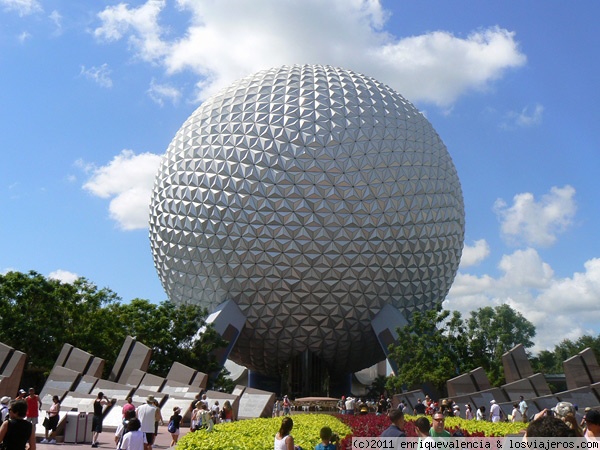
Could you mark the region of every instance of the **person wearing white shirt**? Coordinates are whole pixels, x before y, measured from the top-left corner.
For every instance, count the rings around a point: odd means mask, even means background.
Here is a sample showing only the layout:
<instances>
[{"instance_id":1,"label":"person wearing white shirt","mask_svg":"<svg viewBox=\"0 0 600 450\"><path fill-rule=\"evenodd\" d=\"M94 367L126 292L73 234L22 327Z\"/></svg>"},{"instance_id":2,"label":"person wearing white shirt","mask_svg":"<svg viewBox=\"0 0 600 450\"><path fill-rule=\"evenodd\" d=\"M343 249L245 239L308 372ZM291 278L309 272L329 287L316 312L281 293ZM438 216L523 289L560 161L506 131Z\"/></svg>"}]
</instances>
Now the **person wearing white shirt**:
<instances>
[{"instance_id":1,"label":"person wearing white shirt","mask_svg":"<svg viewBox=\"0 0 600 450\"><path fill-rule=\"evenodd\" d=\"M136 411L139 420L141 424L140 431L145 434L146 442L144 446L144 450L151 450L154 442L156 408L154 404L155 399L153 395L148 395L146 403L138 407Z\"/></svg>"}]
</instances>

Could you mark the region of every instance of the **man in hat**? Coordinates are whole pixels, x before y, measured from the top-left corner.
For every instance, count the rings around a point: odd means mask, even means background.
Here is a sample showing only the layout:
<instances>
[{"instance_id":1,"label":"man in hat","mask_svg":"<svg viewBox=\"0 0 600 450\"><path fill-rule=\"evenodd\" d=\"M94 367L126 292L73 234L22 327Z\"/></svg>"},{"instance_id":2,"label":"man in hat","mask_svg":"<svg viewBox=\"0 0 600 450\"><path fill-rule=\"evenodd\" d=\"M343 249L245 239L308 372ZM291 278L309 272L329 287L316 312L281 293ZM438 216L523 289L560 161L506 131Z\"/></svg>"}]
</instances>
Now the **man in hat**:
<instances>
[{"instance_id":1,"label":"man in hat","mask_svg":"<svg viewBox=\"0 0 600 450\"><path fill-rule=\"evenodd\" d=\"M500 422L502 417L502 411L500 407L496 402L495 400L491 400L490 402L491 404L489 417L491 422Z\"/></svg>"},{"instance_id":2,"label":"man in hat","mask_svg":"<svg viewBox=\"0 0 600 450\"><path fill-rule=\"evenodd\" d=\"M8 416L9 408L10 397L6 396L5 396L0 399L0 423L5 421L6 417Z\"/></svg>"},{"instance_id":3,"label":"man in hat","mask_svg":"<svg viewBox=\"0 0 600 450\"><path fill-rule=\"evenodd\" d=\"M600 411L595 409L591 409L587 411L585 417L584 417L586 425L585 438L589 441L596 441L600 440Z\"/></svg>"},{"instance_id":4,"label":"man in hat","mask_svg":"<svg viewBox=\"0 0 600 450\"><path fill-rule=\"evenodd\" d=\"M140 421L141 424L140 431L144 433L146 438L146 443L144 445L145 450L151 450L154 442L156 408L154 404L155 400L154 396L150 395L146 398L146 403L138 407L136 411L137 417Z\"/></svg>"}]
</instances>

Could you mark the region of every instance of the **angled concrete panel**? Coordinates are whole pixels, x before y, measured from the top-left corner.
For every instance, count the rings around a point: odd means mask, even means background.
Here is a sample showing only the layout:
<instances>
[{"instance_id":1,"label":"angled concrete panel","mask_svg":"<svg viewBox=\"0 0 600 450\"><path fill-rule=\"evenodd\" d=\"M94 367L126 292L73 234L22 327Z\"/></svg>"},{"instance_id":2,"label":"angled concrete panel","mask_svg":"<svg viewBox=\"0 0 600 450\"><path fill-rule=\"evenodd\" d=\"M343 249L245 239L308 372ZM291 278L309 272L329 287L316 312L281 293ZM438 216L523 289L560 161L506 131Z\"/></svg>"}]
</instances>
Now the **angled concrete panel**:
<instances>
[{"instance_id":1,"label":"angled concrete panel","mask_svg":"<svg viewBox=\"0 0 600 450\"><path fill-rule=\"evenodd\" d=\"M502 360L506 382L511 383L518 380L532 376L534 373L530 362L528 358L523 344L519 344L507 352L502 356Z\"/></svg>"},{"instance_id":2,"label":"angled concrete panel","mask_svg":"<svg viewBox=\"0 0 600 450\"><path fill-rule=\"evenodd\" d=\"M125 341L118 355L109 377L109 381L118 382L125 382L129 377L133 370L137 369L146 372L149 366L151 355L151 349L145 345L137 341L135 338L128 336Z\"/></svg>"}]
</instances>

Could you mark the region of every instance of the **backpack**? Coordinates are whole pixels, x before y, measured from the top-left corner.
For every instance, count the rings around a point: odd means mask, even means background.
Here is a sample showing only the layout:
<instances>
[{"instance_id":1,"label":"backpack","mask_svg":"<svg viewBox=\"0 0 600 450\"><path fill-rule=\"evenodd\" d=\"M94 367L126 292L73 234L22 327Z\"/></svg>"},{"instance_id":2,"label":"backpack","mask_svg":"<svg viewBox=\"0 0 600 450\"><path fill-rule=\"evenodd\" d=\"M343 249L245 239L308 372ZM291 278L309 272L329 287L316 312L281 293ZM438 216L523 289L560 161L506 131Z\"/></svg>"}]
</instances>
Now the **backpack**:
<instances>
[{"instance_id":1,"label":"backpack","mask_svg":"<svg viewBox=\"0 0 600 450\"><path fill-rule=\"evenodd\" d=\"M177 429L175 425L175 424L174 420L171 420L168 424L167 429L169 433L175 433Z\"/></svg>"}]
</instances>

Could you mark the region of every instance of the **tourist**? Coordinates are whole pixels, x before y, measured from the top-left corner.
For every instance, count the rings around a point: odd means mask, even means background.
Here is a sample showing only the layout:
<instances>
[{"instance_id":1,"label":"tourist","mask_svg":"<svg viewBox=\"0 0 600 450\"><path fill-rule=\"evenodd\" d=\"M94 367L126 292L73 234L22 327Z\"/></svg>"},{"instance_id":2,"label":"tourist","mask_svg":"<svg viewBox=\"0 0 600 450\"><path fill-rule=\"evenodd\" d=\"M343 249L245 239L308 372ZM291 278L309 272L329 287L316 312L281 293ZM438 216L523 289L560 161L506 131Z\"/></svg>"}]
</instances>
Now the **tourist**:
<instances>
[{"instance_id":1,"label":"tourist","mask_svg":"<svg viewBox=\"0 0 600 450\"><path fill-rule=\"evenodd\" d=\"M117 449L121 449L121 444L124 434L127 433L129 421L136 418L136 413L135 409L133 410L128 410L125 416L119 425L117 426L114 437L115 439L115 444L117 445Z\"/></svg>"},{"instance_id":2,"label":"tourist","mask_svg":"<svg viewBox=\"0 0 600 450\"><path fill-rule=\"evenodd\" d=\"M140 430L141 432L145 433L146 440L145 445L145 450L152 450L155 436L154 434L155 412L156 408L154 404L155 400L154 396L150 395L146 398L146 403L138 407L136 411L137 417L141 423Z\"/></svg>"},{"instance_id":3,"label":"tourist","mask_svg":"<svg viewBox=\"0 0 600 450\"><path fill-rule=\"evenodd\" d=\"M293 427L293 421L291 417L284 417L279 430L275 436L274 441L274 450L294 450L294 440L290 433Z\"/></svg>"},{"instance_id":4,"label":"tourist","mask_svg":"<svg viewBox=\"0 0 600 450\"><path fill-rule=\"evenodd\" d=\"M223 405L221 412L220 419L221 417L221 422L232 422L234 419L232 406L229 400L226 400Z\"/></svg>"},{"instance_id":5,"label":"tourist","mask_svg":"<svg viewBox=\"0 0 600 450\"><path fill-rule=\"evenodd\" d=\"M524 421L520 411L518 402L513 404L513 409L511 413L511 422L513 423L520 422Z\"/></svg>"},{"instance_id":6,"label":"tourist","mask_svg":"<svg viewBox=\"0 0 600 450\"><path fill-rule=\"evenodd\" d=\"M199 401L195 402L195 406L191 413L190 427L190 431L193 432L200 428L201 424L200 413L201 409L200 406L201 405Z\"/></svg>"},{"instance_id":7,"label":"tourist","mask_svg":"<svg viewBox=\"0 0 600 450\"><path fill-rule=\"evenodd\" d=\"M135 407L132 402L132 397L128 396L126 399L126 403L125 404L122 408L122 416L123 420L125 420L127 416L127 412L130 411L135 411Z\"/></svg>"},{"instance_id":8,"label":"tourist","mask_svg":"<svg viewBox=\"0 0 600 450\"><path fill-rule=\"evenodd\" d=\"M338 400L337 405L337 409L339 414L346 414L345 400L345 396L342 396L340 400Z\"/></svg>"},{"instance_id":9,"label":"tourist","mask_svg":"<svg viewBox=\"0 0 600 450\"><path fill-rule=\"evenodd\" d=\"M206 404L202 403L200 407L200 411L202 427L207 429L210 433L212 430L214 423L212 419L212 416Z\"/></svg>"},{"instance_id":10,"label":"tourist","mask_svg":"<svg viewBox=\"0 0 600 450\"><path fill-rule=\"evenodd\" d=\"M429 435L434 438L439 437L449 437L452 435L444 428L445 420L445 416L440 412L435 412L432 418L432 426L429 431Z\"/></svg>"},{"instance_id":11,"label":"tourist","mask_svg":"<svg viewBox=\"0 0 600 450\"><path fill-rule=\"evenodd\" d=\"M14 399L17 401L21 400L25 401L26 399L27 392L23 389L20 389L16 398Z\"/></svg>"},{"instance_id":12,"label":"tourist","mask_svg":"<svg viewBox=\"0 0 600 450\"><path fill-rule=\"evenodd\" d=\"M324 426L326 427L321 428L320 433L321 443L317 444L314 450L336 450L339 448L337 442L338 440L336 435L334 435L330 427Z\"/></svg>"},{"instance_id":13,"label":"tourist","mask_svg":"<svg viewBox=\"0 0 600 450\"><path fill-rule=\"evenodd\" d=\"M29 394L25 399L28 407L26 416L27 420L33 424L35 429L38 422L39 413L42 409L42 403L40 398L35 392L35 388L29 388Z\"/></svg>"},{"instance_id":14,"label":"tourist","mask_svg":"<svg viewBox=\"0 0 600 450\"><path fill-rule=\"evenodd\" d=\"M568 402L559 402L552 410L555 416L560 419L568 425L574 432L576 437L583 437L583 432L578 423L576 416L576 411L575 407L572 403Z\"/></svg>"},{"instance_id":15,"label":"tourist","mask_svg":"<svg viewBox=\"0 0 600 450\"><path fill-rule=\"evenodd\" d=\"M177 443L180 432L180 425L182 418L181 414L181 410L177 405L173 409L173 415L169 418L168 431L171 435L172 439L170 446L173 447Z\"/></svg>"},{"instance_id":16,"label":"tourist","mask_svg":"<svg viewBox=\"0 0 600 450\"><path fill-rule=\"evenodd\" d=\"M380 437L406 437L404 430L404 426L405 422L404 417L404 413L400 410L395 408L388 411L388 416L391 421L391 425L383 431L380 435Z\"/></svg>"},{"instance_id":17,"label":"tourist","mask_svg":"<svg viewBox=\"0 0 600 450\"><path fill-rule=\"evenodd\" d=\"M29 450L36 450L36 446L35 427L29 421L25 420L27 412L28 406L24 400L14 401L9 403L9 419L3 422L0 427L0 441L2 448L9 450L25 450L27 443L29 446Z\"/></svg>"},{"instance_id":18,"label":"tourist","mask_svg":"<svg viewBox=\"0 0 600 450\"><path fill-rule=\"evenodd\" d=\"M523 422L527 422L528 418L528 405L523 396L521 395L519 398L519 410L521 414Z\"/></svg>"},{"instance_id":19,"label":"tourist","mask_svg":"<svg viewBox=\"0 0 600 450\"><path fill-rule=\"evenodd\" d=\"M381 415L387 412L387 402L384 395L382 393L379 400L377 404L376 415Z\"/></svg>"},{"instance_id":20,"label":"tourist","mask_svg":"<svg viewBox=\"0 0 600 450\"><path fill-rule=\"evenodd\" d=\"M419 448L435 448L430 444L425 444L428 442L435 442L433 438L429 435L430 429L430 423L427 417L423 416L418 418L414 421L417 434L419 438Z\"/></svg>"},{"instance_id":21,"label":"tourist","mask_svg":"<svg viewBox=\"0 0 600 450\"><path fill-rule=\"evenodd\" d=\"M502 411L500 407L495 400L491 400L490 402L491 404L489 416L490 421L496 423L501 421L502 417Z\"/></svg>"},{"instance_id":22,"label":"tourist","mask_svg":"<svg viewBox=\"0 0 600 450\"><path fill-rule=\"evenodd\" d=\"M414 415L425 415L428 406L425 405L419 397L417 400L417 403L413 409L413 411Z\"/></svg>"},{"instance_id":23,"label":"tourist","mask_svg":"<svg viewBox=\"0 0 600 450\"><path fill-rule=\"evenodd\" d=\"M471 405L470 404L466 404L465 407L465 419L470 420L472 420L474 417Z\"/></svg>"},{"instance_id":24,"label":"tourist","mask_svg":"<svg viewBox=\"0 0 600 450\"><path fill-rule=\"evenodd\" d=\"M0 399L0 423L4 422L8 416L9 414L9 406L8 406L11 399L7 396L5 396Z\"/></svg>"},{"instance_id":25,"label":"tourist","mask_svg":"<svg viewBox=\"0 0 600 450\"><path fill-rule=\"evenodd\" d=\"M154 433L155 437L158 435L158 430L159 424L164 426L164 423L161 412L160 406L157 400L155 399L153 403L155 407Z\"/></svg>"},{"instance_id":26,"label":"tourist","mask_svg":"<svg viewBox=\"0 0 600 450\"><path fill-rule=\"evenodd\" d=\"M45 434L45 438L40 442L45 444L46 443L55 444L56 440L53 438L48 440L50 430L53 434L55 432L59 422L60 402L59 396L55 395L51 398L53 403L47 412L47 417L44 421Z\"/></svg>"},{"instance_id":27,"label":"tourist","mask_svg":"<svg viewBox=\"0 0 600 450\"><path fill-rule=\"evenodd\" d=\"M212 418L214 424L218 424L219 423L219 419L220 409L219 402L220 401L216 400L211 408L211 412Z\"/></svg>"},{"instance_id":28,"label":"tourist","mask_svg":"<svg viewBox=\"0 0 600 450\"><path fill-rule=\"evenodd\" d=\"M485 419L485 405L484 407L483 405L479 407L476 412L476 420L480 421L484 421Z\"/></svg>"},{"instance_id":29,"label":"tourist","mask_svg":"<svg viewBox=\"0 0 600 450\"><path fill-rule=\"evenodd\" d=\"M353 397L350 396L346 398L345 406L346 408L346 414L350 415L354 415L354 410L356 401L355 400Z\"/></svg>"},{"instance_id":30,"label":"tourist","mask_svg":"<svg viewBox=\"0 0 600 450\"><path fill-rule=\"evenodd\" d=\"M594 409L590 409L585 413L584 419L586 424L586 428L584 436L588 441L595 441L600 440L600 411Z\"/></svg>"},{"instance_id":31,"label":"tourist","mask_svg":"<svg viewBox=\"0 0 600 450\"><path fill-rule=\"evenodd\" d=\"M290 415L291 407L291 403L287 395L284 395L283 402L282 401L283 415L285 416Z\"/></svg>"},{"instance_id":32,"label":"tourist","mask_svg":"<svg viewBox=\"0 0 600 450\"><path fill-rule=\"evenodd\" d=\"M103 414L104 406L109 405L109 400L104 396L103 392L99 392L93 404L92 429L92 443L91 447L98 447L99 445L98 438L99 440L99 435L103 430Z\"/></svg>"},{"instance_id":33,"label":"tourist","mask_svg":"<svg viewBox=\"0 0 600 450\"><path fill-rule=\"evenodd\" d=\"M147 445L147 433L140 431L141 424L140 419L134 418L129 421L127 427L127 431L124 435L122 440L121 447L122 450L144 450Z\"/></svg>"},{"instance_id":34,"label":"tourist","mask_svg":"<svg viewBox=\"0 0 600 450\"><path fill-rule=\"evenodd\" d=\"M525 433L525 438L530 437L554 437L561 438L576 437L574 431L564 422L558 418L548 414L547 410L544 410L535 415L534 419L529 424Z\"/></svg>"}]
</instances>

